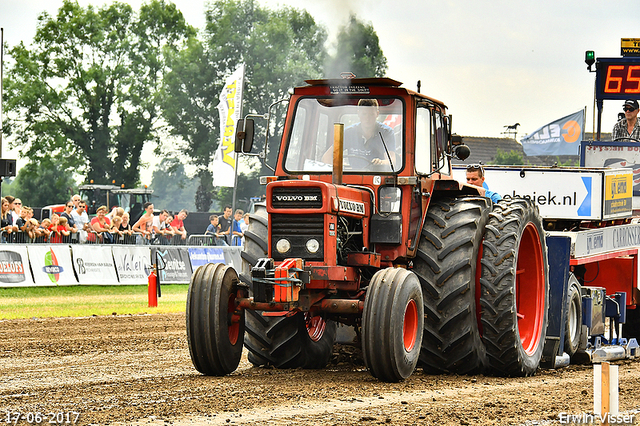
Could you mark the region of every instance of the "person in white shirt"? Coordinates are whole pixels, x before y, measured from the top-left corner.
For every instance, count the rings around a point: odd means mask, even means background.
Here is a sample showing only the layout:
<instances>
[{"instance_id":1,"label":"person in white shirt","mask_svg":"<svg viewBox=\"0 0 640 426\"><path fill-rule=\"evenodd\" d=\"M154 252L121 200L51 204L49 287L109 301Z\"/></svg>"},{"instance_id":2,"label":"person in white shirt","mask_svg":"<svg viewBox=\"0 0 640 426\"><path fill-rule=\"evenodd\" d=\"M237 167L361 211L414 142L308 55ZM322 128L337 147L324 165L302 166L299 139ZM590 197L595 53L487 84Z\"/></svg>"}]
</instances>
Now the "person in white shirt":
<instances>
[{"instance_id":1,"label":"person in white shirt","mask_svg":"<svg viewBox=\"0 0 640 426\"><path fill-rule=\"evenodd\" d=\"M86 211L86 204L84 201L80 201L76 209L72 210L71 215L75 223L78 230L79 242L82 243L86 242L87 238L87 231L91 229L89 225L90 221L88 215Z\"/></svg>"}]
</instances>

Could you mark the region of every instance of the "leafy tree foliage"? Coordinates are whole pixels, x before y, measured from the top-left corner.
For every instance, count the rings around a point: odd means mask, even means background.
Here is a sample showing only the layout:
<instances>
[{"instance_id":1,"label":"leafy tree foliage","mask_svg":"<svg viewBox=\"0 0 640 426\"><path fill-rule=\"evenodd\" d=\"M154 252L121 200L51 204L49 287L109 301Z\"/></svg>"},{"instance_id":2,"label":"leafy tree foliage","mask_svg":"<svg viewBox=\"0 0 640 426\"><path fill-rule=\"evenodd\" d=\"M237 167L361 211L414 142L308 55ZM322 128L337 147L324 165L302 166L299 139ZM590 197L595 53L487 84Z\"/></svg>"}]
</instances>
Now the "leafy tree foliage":
<instances>
[{"instance_id":1,"label":"leafy tree foliage","mask_svg":"<svg viewBox=\"0 0 640 426\"><path fill-rule=\"evenodd\" d=\"M152 202L157 209L166 209L170 211L178 211L182 209L186 209L193 212L195 208L194 202L194 198L198 184L197 180L187 177L184 166L177 158L169 157L162 160L152 174L152 181L149 188L153 190Z\"/></svg>"},{"instance_id":2,"label":"leafy tree foliage","mask_svg":"<svg viewBox=\"0 0 640 426\"><path fill-rule=\"evenodd\" d=\"M162 79L167 70L165 54L176 50L185 38L194 34L175 5L161 0L153 0L143 5L137 15L128 4L115 2L97 9L92 6L84 8L70 0L65 0L56 17L42 13L32 48L20 44L8 51L15 64L7 72L6 101L8 115L5 129L16 136L16 145L26 148L23 155L38 161L52 155L66 160L57 171L74 169L97 182L115 181L129 186L135 186L139 180L140 153L144 144L154 139L159 113L159 97Z\"/></svg>"},{"instance_id":3,"label":"leafy tree foliage","mask_svg":"<svg viewBox=\"0 0 640 426\"><path fill-rule=\"evenodd\" d=\"M261 7L252 0L218 0L209 4L206 14L206 27L203 34L203 41L190 40L186 49L175 54L172 59L172 71L166 78L165 116L174 134L181 136L186 142L184 152L198 168L197 175L200 179L197 207L199 211L208 211L212 202L206 195L213 190L209 165L219 142L219 118L217 109L218 97L225 80L241 63L245 63L244 114L251 112L264 114L274 101L288 97L288 89L303 84L305 79L321 77L325 55L326 31L318 25L308 12L286 7L275 11ZM282 128L283 114L272 116L275 129ZM256 134L263 134L264 122L258 121ZM261 149L262 140L258 137L255 149Z\"/></svg>"},{"instance_id":4,"label":"leafy tree foliage","mask_svg":"<svg viewBox=\"0 0 640 426\"><path fill-rule=\"evenodd\" d=\"M511 149L508 153L498 148L496 154L496 156L492 164L497 165L524 165L525 163L522 154Z\"/></svg>"},{"instance_id":5,"label":"leafy tree foliage","mask_svg":"<svg viewBox=\"0 0 640 426\"><path fill-rule=\"evenodd\" d=\"M340 30L337 39L335 56L330 59L326 70L326 77L338 78L342 72L351 72L358 77L383 77L387 70L387 61L380 47L378 37L372 25L361 22L356 16L352 14L347 25L343 26Z\"/></svg>"},{"instance_id":6,"label":"leafy tree foliage","mask_svg":"<svg viewBox=\"0 0 640 426\"><path fill-rule=\"evenodd\" d=\"M3 194L9 194L22 199L23 205L34 207L42 207L53 204L61 204L67 202L75 192L76 184L71 173L67 172L62 173L56 168L56 164L63 163L62 159L43 157L42 159L31 161L19 170L17 175L12 184L9 192L3 187Z\"/></svg>"},{"instance_id":7,"label":"leafy tree foliage","mask_svg":"<svg viewBox=\"0 0 640 426\"><path fill-rule=\"evenodd\" d=\"M246 212L249 208L252 198L261 197L265 195L266 190L265 186L260 185L259 181L260 173L260 169L254 169L249 174L239 173L238 176L238 187L236 196L237 200L236 207L242 209ZM225 187L219 187L214 193L214 197L216 201L214 208L215 211L222 211L223 205L232 205L233 188Z\"/></svg>"}]
</instances>

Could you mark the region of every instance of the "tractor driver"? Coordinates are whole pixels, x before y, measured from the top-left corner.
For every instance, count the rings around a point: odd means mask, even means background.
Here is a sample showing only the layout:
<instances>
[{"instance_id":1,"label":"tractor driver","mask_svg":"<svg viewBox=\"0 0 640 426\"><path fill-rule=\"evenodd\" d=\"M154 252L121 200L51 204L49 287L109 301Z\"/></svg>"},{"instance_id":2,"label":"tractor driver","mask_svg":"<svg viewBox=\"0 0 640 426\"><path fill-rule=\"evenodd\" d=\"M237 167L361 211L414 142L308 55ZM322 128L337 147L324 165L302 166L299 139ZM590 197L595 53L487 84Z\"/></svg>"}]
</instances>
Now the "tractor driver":
<instances>
[{"instance_id":1,"label":"tractor driver","mask_svg":"<svg viewBox=\"0 0 640 426\"><path fill-rule=\"evenodd\" d=\"M487 185L484 183L485 179L484 174L484 168L480 163L475 165L469 165L466 170L466 174L467 184L473 185L479 187L481 187L484 191L484 196L491 199L495 203L502 199L501 195L495 192L489 190Z\"/></svg>"},{"instance_id":2,"label":"tractor driver","mask_svg":"<svg viewBox=\"0 0 640 426\"><path fill-rule=\"evenodd\" d=\"M361 99L358 103L358 115L360 122L346 128L344 132L344 156L353 170L378 170L391 171L397 169L395 150L396 146L394 133L392 128L377 121L379 113L379 106L376 99ZM333 146L322 156L322 161L326 163L332 163ZM391 158L391 165L388 164Z\"/></svg>"}]
</instances>

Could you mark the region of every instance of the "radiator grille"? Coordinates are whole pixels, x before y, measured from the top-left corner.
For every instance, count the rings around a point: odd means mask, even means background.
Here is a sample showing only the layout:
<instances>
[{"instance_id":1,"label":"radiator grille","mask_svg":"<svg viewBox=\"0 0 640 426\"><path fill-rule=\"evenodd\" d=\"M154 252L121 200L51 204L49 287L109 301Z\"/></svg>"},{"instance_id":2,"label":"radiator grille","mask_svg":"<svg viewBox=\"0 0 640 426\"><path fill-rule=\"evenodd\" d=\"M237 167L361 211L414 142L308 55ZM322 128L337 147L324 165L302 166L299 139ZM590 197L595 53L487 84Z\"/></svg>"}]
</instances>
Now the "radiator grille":
<instances>
[{"instance_id":1,"label":"radiator grille","mask_svg":"<svg viewBox=\"0 0 640 426\"><path fill-rule=\"evenodd\" d=\"M296 257L312 260L324 260L324 215L320 214L312 215L303 215L271 214L270 233L271 231L271 255L274 260L283 260L287 258ZM286 238L291 243L291 249L286 253L281 254L276 249L277 242L282 238ZM310 253L306 248L306 243L310 238L314 238L319 242L320 246L319 250L315 253Z\"/></svg>"}]
</instances>

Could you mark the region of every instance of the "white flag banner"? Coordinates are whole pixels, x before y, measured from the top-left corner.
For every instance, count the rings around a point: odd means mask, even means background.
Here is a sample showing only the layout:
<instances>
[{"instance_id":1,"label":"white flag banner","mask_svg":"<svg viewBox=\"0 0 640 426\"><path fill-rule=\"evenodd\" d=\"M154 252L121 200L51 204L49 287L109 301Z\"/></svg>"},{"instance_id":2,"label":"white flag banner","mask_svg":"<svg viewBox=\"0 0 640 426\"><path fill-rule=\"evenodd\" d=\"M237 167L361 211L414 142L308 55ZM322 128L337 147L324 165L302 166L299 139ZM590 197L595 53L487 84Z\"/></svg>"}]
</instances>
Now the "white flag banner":
<instances>
[{"instance_id":1,"label":"white flag banner","mask_svg":"<svg viewBox=\"0 0 640 426\"><path fill-rule=\"evenodd\" d=\"M242 117L242 99L244 79L244 71L245 67L242 63L239 68L226 80L224 87L219 97L220 101L218 107L220 118L220 143L214 157L213 166L213 186L233 187L235 178L235 170L237 158L234 148L237 121Z\"/></svg>"}]
</instances>

